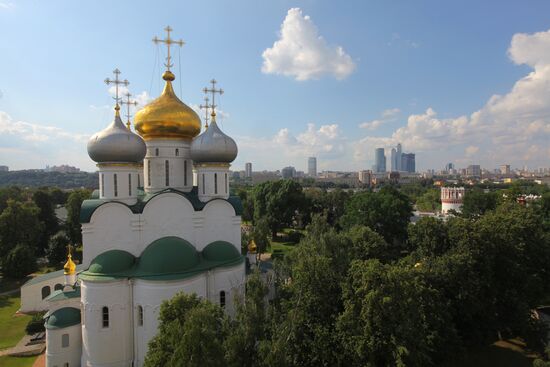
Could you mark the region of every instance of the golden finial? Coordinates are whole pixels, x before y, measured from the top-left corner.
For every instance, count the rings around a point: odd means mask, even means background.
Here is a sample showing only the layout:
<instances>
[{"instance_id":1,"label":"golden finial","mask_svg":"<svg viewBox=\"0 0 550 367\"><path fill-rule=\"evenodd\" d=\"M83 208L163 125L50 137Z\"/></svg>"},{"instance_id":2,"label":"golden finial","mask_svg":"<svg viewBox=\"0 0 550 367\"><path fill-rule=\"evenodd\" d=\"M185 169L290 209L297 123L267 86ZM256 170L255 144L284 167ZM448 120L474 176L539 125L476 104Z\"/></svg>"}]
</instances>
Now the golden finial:
<instances>
[{"instance_id":1,"label":"golden finial","mask_svg":"<svg viewBox=\"0 0 550 367\"><path fill-rule=\"evenodd\" d=\"M211 108L211 105L208 104L209 100L208 96L205 96L204 98L205 104L203 105L199 105L199 108L205 110L205 117L204 115L205 123L205 129L209 128L208 127L209 113L209 108Z\"/></svg>"},{"instance_id":2,"label":"golden finial","mask_svg":"<svg viewBox=\"0 0 550 367\"><path fill-rule=\"evenodd\" d=\"M127 105L127 115L126 113L127 121L126 125L129 131L130 129L131 131L131 126L130 119L131 115L130 114L130 107L133 106L137 106L138 104L138 102L134 100L132 101L131 102L130 97L133 95L128 92L124 94L126 97L126 101L121 101L122 106L123 105Z\"/></svg>"},{"instance_id":3,"label":"golden finial","mask_svg":"<svg viewBox=\"0 0 550 367\"><path fill-rule=\"evenodd\" d=\"M72 246L69 244L67 247L68 250L67 261L64 266L64 275L71 275L75 274L76 270L76 265L72 260L71 249L72 251Z\"/></svg>"},{"instance_id":4,"label":"golden finial","mask_svg":"<svg viewBox=\"0 0 550 367\"><path fill-rule=\"evenodd\" d=\"M119 106L119 102L121 98L119 96L119 85L121 85L128 86L129 84L128 80L119 80L119 76L121 73L119 69L118 68L113 71L113 74L115 74L115 79L113 80L107 78L103 81L108 85L113 84L115 85L115 97L112 97L115 99L116 103L115 109L116 113L115 113L118 118L119 114L120 107Z\"/></svg>"},{"instance_id":5,"label":"golden finial","mask_svg":"<svg viewBox=\"0 0 550 367\"><path fill-rule=\"evenodd\" d=\"M166 61L165 65L167 69L163 75L163 79L167 81L173 81L175 78L173 74L170 69L173 65L171 62L171 55L170 51L172 43L181 47L186 43L181 40L174 40L170 37L170 33L173 29L169 26L163 29L167 32L167 37L164 39L160 39L155 36L152 41L156 44L162 43L166 44L167 48L167 54Z\"/></svg>"},{"instance_id":6,"label":"golden finial","mask_svg":"<svg viewBox=\"0 0 550 367\"><path fill-rule=\"evenodd\" d=\"M202 90L205 94L210 93L212 94L212 105L211 103L210 107L212 110L211 115L212 119L212 123L216 121L216 114L215 109L218 105L215 105L215 97L216 93L220 93L220 97L224 92L224 90L220 88L221 89L216 89L215 87L217 82L214 78L209 82L212 84L212 88L210 89L206 87Z\"/></svg>"}]
</instances>

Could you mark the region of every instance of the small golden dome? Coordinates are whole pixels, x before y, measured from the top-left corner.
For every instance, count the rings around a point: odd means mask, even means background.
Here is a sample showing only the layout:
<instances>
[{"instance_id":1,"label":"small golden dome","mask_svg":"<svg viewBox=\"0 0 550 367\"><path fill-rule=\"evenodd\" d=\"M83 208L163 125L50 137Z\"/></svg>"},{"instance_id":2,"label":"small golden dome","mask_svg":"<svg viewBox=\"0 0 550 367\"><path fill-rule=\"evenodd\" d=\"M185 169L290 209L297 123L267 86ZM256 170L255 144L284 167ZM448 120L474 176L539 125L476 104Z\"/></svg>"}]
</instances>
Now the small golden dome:
<instances>
[{"instance_id":1,"label":"small golden dome","mask_svg":"<svg viewBox=\"0 0 550 367\"><path fill-rule=\"evenodd\" d=\"M251 253L256 253L257 249L257 245L256 245L254 240L251 240L248 245L248 252Z\"/></svg>"},{"instance_id":2,"label":"small golden dome","mask_svg":"<svg viewBox=\"0 0 550 367\"><path fill-rule=\"evenodd\" d=\"M70 251L67 257L67 261L64 266L64 275L71 275L75 274L76 270L76 264L72 261L72 257Z\"/></svg>"},{"instance_id":3,"label":"small golden dome","mask_svg":"<svg viewBox=\"0 0 550 367\"><path fill-rule=\"evenodd\" d=\"M164 71L163 78L166 82L164 89L161 95L142 109L136 113L134 122L136 131L146 140L154 138L177 138L191 139L198 135L201 129L201 122L199 117L194 110L182 102L176 95L172 86L172 82L175 78L174 74L169 71Z\"/></svg>"}]
</instances>

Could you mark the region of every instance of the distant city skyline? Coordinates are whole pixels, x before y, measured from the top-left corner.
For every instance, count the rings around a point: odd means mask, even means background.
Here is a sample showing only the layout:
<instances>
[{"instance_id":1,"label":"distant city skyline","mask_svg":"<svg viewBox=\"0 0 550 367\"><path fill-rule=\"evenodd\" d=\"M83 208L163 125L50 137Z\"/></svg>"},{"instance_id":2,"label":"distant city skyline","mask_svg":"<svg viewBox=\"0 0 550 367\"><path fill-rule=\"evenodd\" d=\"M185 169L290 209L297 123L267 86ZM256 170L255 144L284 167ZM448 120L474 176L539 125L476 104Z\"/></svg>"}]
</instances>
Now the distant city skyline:
<instances>
[{"instance_id":1,"label":"distant city skyline","mask_svg":"<svg viewBox=\"0 0 550 367\"><path fill-rule=\"evenodd\" d=\"M352 1L348 3L223 1L193 2L168 1L160 8L155 3L120 1L107 5L102 3L44 2L0 0L0 47L4 52L0 64L0 164L15 170L67 165L93 172L97 169L86 153L86 144L91 134L103 128L113 118L112 90L102 82L118 67L140 107L160 94L163 51L150 41L155 36L162 36L164 26L172 25L174 37L183 39L187 44L174 54L175 91L184 102L197 110L203 102L202 88L215 76L226 92L219 100L219 126L237 141L240 153L232 168L239 171L246 162L253 162L255 170L277 170L290 164L307 173L307 157L317 157L317 171L336 169L355 171L370 169L375 162L374 151L378 146L386 149L387 167L391 168L391 148L402 142L405 151L415 153L417 171L442 168L450 161L458 168L476 164L496 169L503 164L534 169L550 163L550 80L548 51L550 47L550 3L543 1L489 1L437 2L425 0L397 3ZM126 15L117 19L116 27L106 13Z\"/></svg>"}]
</instances>

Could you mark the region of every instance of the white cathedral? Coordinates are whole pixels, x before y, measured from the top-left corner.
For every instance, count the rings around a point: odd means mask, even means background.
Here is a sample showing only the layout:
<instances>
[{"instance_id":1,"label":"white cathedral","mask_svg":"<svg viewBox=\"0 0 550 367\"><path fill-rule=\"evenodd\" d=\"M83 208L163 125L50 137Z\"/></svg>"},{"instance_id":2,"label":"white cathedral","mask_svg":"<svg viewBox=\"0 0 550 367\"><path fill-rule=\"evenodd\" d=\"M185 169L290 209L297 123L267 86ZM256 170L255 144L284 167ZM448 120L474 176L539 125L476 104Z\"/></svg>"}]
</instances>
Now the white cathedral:
<instances>
[{"instance_id":1,"label":"white cathedral","mask_svg":"<svg viewBox=\"0 0 550 367\"><path fill-rule=\"evenodd\" d=\"M99 189L94 192L92 199L83 202L80 214L83 243L83 262L77 268L69 256L63 275L47 275L33 279L22 288L22 311L46 309L46 363L47 367L100 366L142 366L150 340L157 334L160 305L179 292L192 293L219 304L230 314L234 311L233 298L244 290L246 258L241 254L241 204L239 198L229 195L229 166L237 155L237 143L218 128L214 103L212 103L211 124L201 133L201 121L196 112L177 98L172 86L175 76L170 70L170 60L168 55L167 69L162 76L166 84L161 95L135 114L135 133L123 123L117 98L113 122L108 127L92 136L87 147L90 158L96 162L99 172ZM168 44L175 43L168 33ZM215 84L209 92L216 93ZM115 84L121 83L116 74Z\"/></svg>"}]
</instances>

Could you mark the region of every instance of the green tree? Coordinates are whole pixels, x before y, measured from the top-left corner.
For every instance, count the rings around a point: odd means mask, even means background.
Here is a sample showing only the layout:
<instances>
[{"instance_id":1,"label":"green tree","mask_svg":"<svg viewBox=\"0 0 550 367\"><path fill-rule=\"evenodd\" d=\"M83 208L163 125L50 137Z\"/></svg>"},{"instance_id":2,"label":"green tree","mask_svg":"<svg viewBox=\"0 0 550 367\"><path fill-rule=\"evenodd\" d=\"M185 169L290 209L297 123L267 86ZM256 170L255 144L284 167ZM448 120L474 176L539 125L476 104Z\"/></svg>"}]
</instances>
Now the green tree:
<instances>
[{"instance_id":1,"label":"green tree","mask_svg":"<svg viewBox=\"0 0 550 367\"><path fill-rule=\"evenodd\" d=\"M89 190L82 189L84 190L75 190L69 194L67 201L66 207L67 211L67 233L70 239L73 244L77 245L82 243L82 239L80 219L80 211L82 204L83 200L89 199L91 194Z\"/></svg>"},{"instance_id":2,"label":"green tree","mask_svg":"<svg viewBox=\"0 0 550 367\"><path fill-rule=\"evenodd\" d=\"M447 355L452 353L455 335L445 304L438 292L427 283L422 275L412 267L400 264L384 265L377 260L354 261L351 267L349 280L345 283L343 296L345 309L338 319L338 331L346 352L353 358L352 366L382 367L387 366L426 366L435 365Z\"/></svg>"},{"instance_id":3,"label":"green tree","mask_svg":"<svg viewBox=\"0 0 550 367\"><path fill-rule=\"evenodd\" d=\"M53 200L49 192L43 189L36 190L33 195L33 200L36 205L39 209L38 216L40 220L44 225L44 229L40 238L38 246L39 250L41 253L45 251L48 245L49 238L55 233L57 232L59 224L57 218L55 214Z\"/></svg>"},{"instance_id":4,"label":"green tree","mask_svg":"<svg viewBox=\"0 0 550 367\"><path fill-rule=\"evenodd\" d=\"M228 334L224 343L225 357L228 366L243 367L250 367L259 366L264 357L260 352L260 343L265 341L267 337L267 308L266 299L267 289L262 280L258 271L256 271L249 276L246 283L246 296L243 300L239 298L236 299L236 312L235 319L228 324Z\"/></svg>"},{"instance_id":5,"label":"green tree","mask_svg":"<svg viewBox=\"0 0 550 367\"><path fill-rule=\"evenodd\" d=\"M498 203L498 196L497 192L485 192L479 189L475 189L470 191L466 192L463 202L462 211L462 215L470 218L475 217L479 217L487 212L496 208Z\"/></svg>"},{"instance_id":6,"label":"green tree","mask_svg":"<svg viewBox=\"0 0 550 367\"><path fill-rule=\"evenodd\" d=\"M440 189L430 189L419 197L416 202L416 206L418 210L426 212L432 212L441 211Z\"/></svg>"},{"instance_id":7,"label":"green tree","mask_svg":"<svg viewBox=\"0 0 550 367\"><path fill-rule=\"evenodd\" d=\"M23 244L17 244L4 258L2 262L2 271L4 276L17 279L22 278L35 271L37 267L35 254L33 250L30 246Z\"/></svg>"},{"instance_id":8,"label":"green tree","mask_svg":"<svg viewBox=\"0 0 550 367\"><path fill-rule=\"evenodd\" d=\"M266 251L270 245L271 230L266 219L262 218L257 220L252 228L251 233L251 238L255 243L257 247L257 252L259 256Z\"/></svg>"},{"instance_id":9,"label":"green tree","mask_svg":"<svg viewBox=\"0 0 550 367\"><path fill-rule=\"evenodd\" d=\"M222 309L208 301L202 300L194 294L177 293L173 298L162 303L159 316L159 326L157 335L150 341L148 353L145 358L144 366L150 367L157 366L225 366L223 343L225 336L224 326L227 321Z\"/></svg>"},{"instance_id":10,"label":"green tree","mask_svg":"<svg viewBox=\"0 0 550 367\"><path fill-rule=\"evenodd\" d=\"M67 246L71 243L68 237L64 231L59 231L50 238L47 250L46 251L46 256L50 264L57 266L65 261L67 257Z\"/></svg>"},{"instance_id":11,"label":"green tree","mask_svg":"<svg viewBox=\"0 0 550 367\"><path fill-rule=\"evenodd\" d=\"M345 213L340 220L343 228L349 228L355 225L364 225L369 227L383 236L385 240L393 244L396 242L401 243L405 241L407 234L407 227L412 215L412 206L407 196L399 192L394 188L390 186L385 186L377 193L371 192L367 192L354 195L348 202L346 206Z\"/></svg>"},{"instance_id":12,"label":"green tree","mask_svg":"<svg viewBox=\"0 0 550 367\"><path fill-rule=\"evenodd\" d=\"M33 202L22 202L11 200L7 200L7 206L0 215L0 258L5 257L18 243L30 248L34 254L37 249L37 245L42 235L43 229L43 224L39 219L39 210Z\"/></svg>"},{"instance_id":13,"label":"green tree","mask_svg":"<svg viewBox=\"0 0 550 367\"><path fill-rule=\"evenodd\" d=\"M400 247L388 244L381 235L377 233L368 227L362 226L356 226L349 229L349 230L343 234L350 239L351 243L349 257L356 260L361 259L377 259L386 263L398 259L401 255Z\"/></svg>"},{"instance_id":14,"label":"green tree","mask_svg":"<svg viewBox=\"0 0 550 367\"><path fill-rule=\"evenodd\" d=\"M292 180L278 180L265 182L255 187L254 192L254 222L265 218L272 232L272 237L275 238L278 230L297 224L303 213L306 200L300 184Z\"/></svg>"},{"instance_id":15,"label":"green tree","mask_svg":"<svg viewBox=\"0 0 550 367\"><path fill-rule=\"evenodd\" d=\"M430 217L423 217L414 224L409 224L408 231L408 239L409 249L417 252L420 257L437 256L441 255L447 251L450 246L447 232L447 228L444 222L436 218Z\"/></svg>"}]
</instances>

